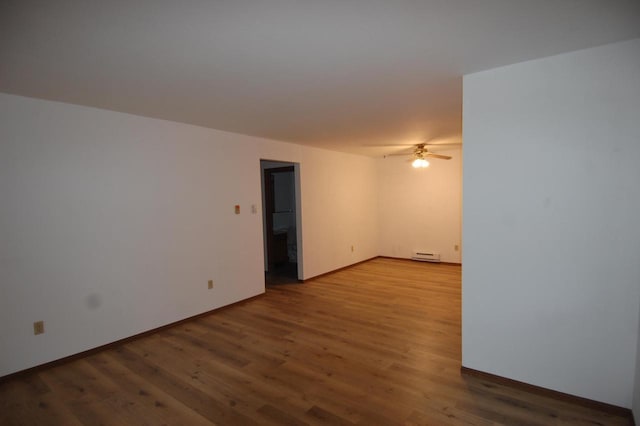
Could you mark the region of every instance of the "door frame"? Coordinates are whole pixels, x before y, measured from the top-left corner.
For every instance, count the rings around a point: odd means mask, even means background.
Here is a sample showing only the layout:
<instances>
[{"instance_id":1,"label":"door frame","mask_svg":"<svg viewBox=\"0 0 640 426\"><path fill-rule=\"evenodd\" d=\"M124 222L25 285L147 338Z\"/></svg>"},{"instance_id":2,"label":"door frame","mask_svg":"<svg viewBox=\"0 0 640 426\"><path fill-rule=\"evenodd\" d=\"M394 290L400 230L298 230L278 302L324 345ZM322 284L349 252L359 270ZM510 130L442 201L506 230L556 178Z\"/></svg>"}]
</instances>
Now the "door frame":
<instances>
[{"instance_id":1,"label":"door frame","mask_svg":"<svg viewBox=\"0 0 640 426\"><path fill-rule=\"evenodd\" d=\"M273 242L273 228L269 229L269 218L271 218L271 224L274 208L274 204L269 205L267 201L267 191L273 191L273 187L268 188L267 177L275 172L287 172L293 170L294 183L296 238L297 276L298 280L303 280L303 261L302 238L302 219L301 208L302 204L301 197L301 180L300 163L296 163L287 161L264 159L260 159L262 192L263 220L264 269L266 273L269 269L270 263L269 252ZM263 163L270 163L272 166L263 167ZM269 197L274 197L272 192ZM268 175L268 171L273 172Z\"/></svg>"}]
</instances>

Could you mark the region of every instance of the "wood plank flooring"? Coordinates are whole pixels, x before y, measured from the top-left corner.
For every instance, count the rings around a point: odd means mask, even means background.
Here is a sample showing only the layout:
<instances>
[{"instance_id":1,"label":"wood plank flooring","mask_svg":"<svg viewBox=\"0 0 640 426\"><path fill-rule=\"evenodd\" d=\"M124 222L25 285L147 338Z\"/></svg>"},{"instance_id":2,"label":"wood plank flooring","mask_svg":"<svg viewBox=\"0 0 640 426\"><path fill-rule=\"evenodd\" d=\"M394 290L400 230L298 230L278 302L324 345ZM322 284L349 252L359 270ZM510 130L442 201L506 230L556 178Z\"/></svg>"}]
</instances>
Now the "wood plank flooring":
<instances>
[{"instance_id":1,"label":"wood plank flooring","mask_svg":"<svg viewBox=\"0 0 640 426\"><path fill-rule=\"evenodd\" d=\"M263 296L71 362L0 382L0 425L251 425L255 424L304 425L628 425L628 419L461 375L461 267L379 258L305 283L269 287Z\"/></svg>"}]
</instances>

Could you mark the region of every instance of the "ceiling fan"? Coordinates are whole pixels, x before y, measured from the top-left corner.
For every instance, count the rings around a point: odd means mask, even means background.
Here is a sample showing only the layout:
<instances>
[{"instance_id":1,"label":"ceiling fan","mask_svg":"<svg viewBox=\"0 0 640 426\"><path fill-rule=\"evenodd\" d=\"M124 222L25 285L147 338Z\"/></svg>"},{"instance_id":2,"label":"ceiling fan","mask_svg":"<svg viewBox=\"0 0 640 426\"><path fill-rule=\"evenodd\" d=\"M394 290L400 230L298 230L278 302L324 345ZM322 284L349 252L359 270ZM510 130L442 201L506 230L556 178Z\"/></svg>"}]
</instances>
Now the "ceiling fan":
<instances>
[{"instance_id":1,"label":"ceiling fan","mask_svg":"<svg viewBox=\"0 0 640 426\"><path fill-rule=\"evenodd\" d=\"M451 156L438 154L431 152L427 149L427 146L442 146L461 145L459 144L435 144L421 143L413 145L412 152L402 153L397 153L387 154L390 156L413 155L412 166L415 168L425 168L429 166L429 161L428 163L427 158L432 158L448 160L452 158Z\"/></svg>"}]
</instances>

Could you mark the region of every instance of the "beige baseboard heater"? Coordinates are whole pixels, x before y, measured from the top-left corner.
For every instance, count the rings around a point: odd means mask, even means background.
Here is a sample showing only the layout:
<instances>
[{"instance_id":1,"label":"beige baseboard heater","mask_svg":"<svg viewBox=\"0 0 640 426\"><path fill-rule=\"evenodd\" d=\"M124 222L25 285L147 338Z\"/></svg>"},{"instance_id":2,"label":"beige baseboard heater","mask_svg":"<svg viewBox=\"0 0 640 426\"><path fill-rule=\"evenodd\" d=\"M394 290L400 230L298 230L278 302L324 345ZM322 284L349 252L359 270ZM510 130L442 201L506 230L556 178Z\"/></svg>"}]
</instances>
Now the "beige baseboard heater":
<instances>
[{"instance_id":1,"label":"beige baseboard heater","mask_svg":"<svg viewBox=\"0 0 640 426\"><path fill-rule=\"evenodd\" d=\"M440 262L440 254L439 252L429 251L414 251L411 258L412 260L428 262Z\"/></svg>"}]
</instances>

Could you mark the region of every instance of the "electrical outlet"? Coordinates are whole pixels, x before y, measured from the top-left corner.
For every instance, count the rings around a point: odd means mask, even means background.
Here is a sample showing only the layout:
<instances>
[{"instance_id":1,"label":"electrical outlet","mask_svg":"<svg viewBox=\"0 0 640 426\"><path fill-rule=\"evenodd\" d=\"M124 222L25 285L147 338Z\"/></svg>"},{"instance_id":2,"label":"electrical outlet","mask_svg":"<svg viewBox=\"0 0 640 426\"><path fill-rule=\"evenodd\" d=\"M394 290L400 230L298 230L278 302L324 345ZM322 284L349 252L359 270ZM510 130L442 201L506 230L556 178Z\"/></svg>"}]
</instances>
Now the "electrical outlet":
<instances>
[{"instance_id":1,"label":"electrical outlet","mask_svg":"<svg viewBox=\"0 0 640 426\"><path fill-rule=\"evenodd\" d=\"M212 289L213 287L213 280L209 280L208 283L208 289Z\"/></svg>"},{"instance_id":2,"label":"electrical outlet","mask_svg":"<svg viewBox=\"0 0 640 426\"><path fill-rule=\"evenodd\" d=\"M38 322L34 322L33 325L34 335L44 334L44 321L36 321Z\"/></svg>"}]
</instances>

